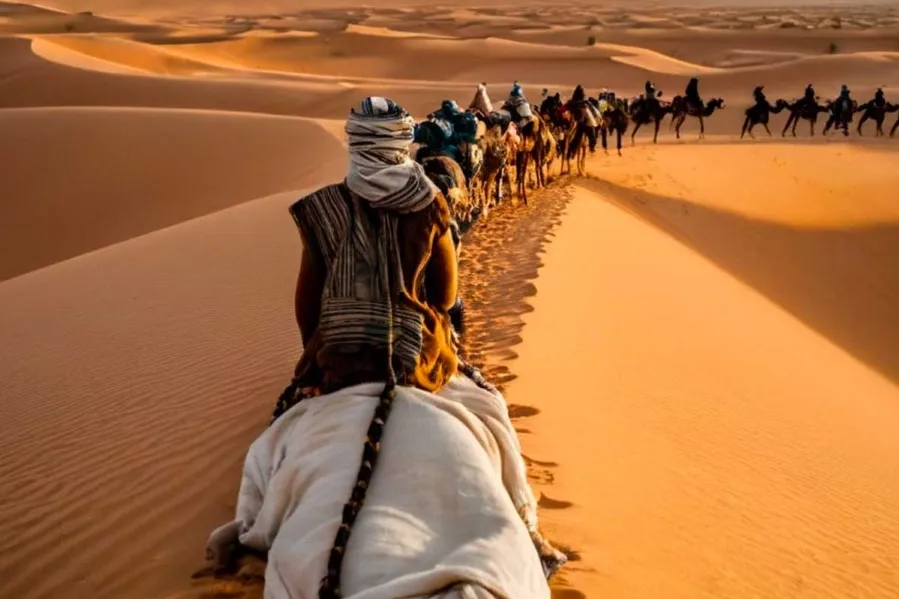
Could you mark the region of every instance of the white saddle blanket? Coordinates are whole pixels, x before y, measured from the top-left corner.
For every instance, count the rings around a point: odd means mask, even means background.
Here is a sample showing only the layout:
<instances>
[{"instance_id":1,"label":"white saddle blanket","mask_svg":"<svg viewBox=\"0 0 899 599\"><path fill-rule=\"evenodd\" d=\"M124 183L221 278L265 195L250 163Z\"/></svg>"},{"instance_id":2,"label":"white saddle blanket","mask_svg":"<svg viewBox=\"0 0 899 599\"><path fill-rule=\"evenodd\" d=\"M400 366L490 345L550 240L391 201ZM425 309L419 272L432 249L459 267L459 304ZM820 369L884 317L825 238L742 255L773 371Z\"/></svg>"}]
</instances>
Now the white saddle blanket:
<instances>
[{"instance_id":1,"label":"white saddle blanket","mask_svg":"<svg viewBox=\"0 0 899 599\"><path fill-rule=\"evenodd\" d=\"M512 599L549 599L550 591L528 528L536 528L536 503L527 481L519 445L502 396L485 391L460 374L438 395L401 387L382 437L381 452L364 507L356 522L343 563L342 590L346 599L393 599L413 597L476 597ZM383 384L364 384L299 403L268 428L251 446L246 458L236 511L242 545L270 552L265 583L265 599L315 598L326 569L327 558L360 464L364 438Z\"/></svg>"}]
</instances>

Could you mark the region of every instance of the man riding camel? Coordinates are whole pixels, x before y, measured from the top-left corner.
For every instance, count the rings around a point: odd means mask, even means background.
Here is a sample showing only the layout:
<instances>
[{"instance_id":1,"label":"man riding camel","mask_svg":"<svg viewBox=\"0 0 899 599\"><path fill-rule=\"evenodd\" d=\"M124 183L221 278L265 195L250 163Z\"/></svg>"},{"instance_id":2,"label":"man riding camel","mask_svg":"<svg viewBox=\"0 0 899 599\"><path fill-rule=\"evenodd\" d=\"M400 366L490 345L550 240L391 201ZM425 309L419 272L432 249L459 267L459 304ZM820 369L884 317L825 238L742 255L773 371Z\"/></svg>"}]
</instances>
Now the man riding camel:
<instances>
[{"instance_id":1,"label":"man riding camel","mask_svg":"<svg viewBox=\"0 0 899 599\"><path fill-rule=\"evenodd\" d=\"M883 108L886 104L884 93L882 88L878 88L874 95L873 102L874 106L879 108Z\"/></svg>"},{"instance_id":2,"label":"man riding camel","mask_svg":"<svg viewBox=\"0 0 899 599\"><path fill-rule=\"evenodd\" d=\"M691 107L698 112L702 110L704 106L702 99L699 94L698 87L699 83L698 78L695 77L690 79L685 89L685 98L688 109Z\"/></svg>"},{"instance_id":3,"label":"man riding camel","mask_svg":"<svg viewBox=\"0 0 899 599\"><path fill-rule=\"evenodd\" d=\"M415 121L405 110L386 97L368 97L345 121L350 168L341 182L321 188L289 207L302 239L301 262L295 296L295 312L303 347L292 381L278 401L269 431L276 430L294 407L313 398L342 392L362 384L381 384L380 389L363 391L378 399L365 433L358 473L347 503L331 516L336 534L329 550L327 575L321 582L319 597L340 598L342 564L353 526L364 503L381 449L381 438L393 405L403 388L413 388L454 399L458 388L504 402L501 395L461 358L448 315L457 298L458 269L450 206L420 165L409 157ZM518 516L523 520L547 577L566 561L566 557L551 547L537 530L536 501L516 490L528 490L523 462L511 465L521 473L510 495ZM209 538L212 548L240 541L241 525L253 526L253 521L226 524ZM271 536L266 537L265 550L278 548ZM270 476L279 466L270 463L262 469ZM321 509L293 506L295 514ZM262 497L254 495L255 509L262 511ZM256 490L260 493L270 487L263 482ZM503 483L508 477L503 461ZM226 555L226 551L211 551L215 555Z\"/></svg>"},{"instance_id":4,"label":"man riding camel","mask_svg":"<svg viewBox=\"0 0 899 599\"><path fill-rule=\"evenodd\" d=\"M655 85L652 81L645 81L645 89L644 100L648 102L654 102L658 101L657 97L657 93Z\"/></svg>"},{"instance_id":5,"label":"man riding camel","mask_svg":"<svg viewBox=\"0 0 899 599\"><path fill-rule=\"evenodd\" d=\"M554 94L550 95L547 90L544 90L543 99L540 106L540 115L546 115L554 110L562 107L562 103L560 95L558 92Z\"/></svg>"},{"instance_id":6,"label":"man riding camel","mask_svg":"<svg viewBox=\"0 0 899 599\"><path fill-rule=\"evenodd\" d=\"M756 87L753 91L753 96L754 100L757 105L763 105L767 103L766 97L763 91L764 87L760 85Z\"/></svg>"},{"instance_id":7,"label":"man riding camel","mask_svg":"<svg viewBox=\"0 0 899 599\"><path fill-rule=\"evenodd\" d=\"M587 103L586 94L584 88L579 84L575 89L570 99L565 105L568 110L572 112L583 110Z\"/></svg>"},{"instance_id":8,"label":"man riding camel","mask_svg":"<svg viewBox=\"0 0 899 599\"><path fill-rule=\"evenodd\" d=\"M802 98L801 102L806 105L814 105L817 101L817 93L810 82L805 89L803 98Z\"/></svg>"},{"instance_id":9,"label":"man riding camel","mask_svg":"<svg viewBox=\"0 0 899 599\"><path fill-rule=\"evenodd\" d=\"M453 123L459 115L463 112L456 102L452 100L444 100L438 110L428 115L432 118L443 119Z\"/></svg>"},{"instance_id":10,"label":"man riding camel","mask_svg":"<svg viewBox=\"0 0 899 599\"><path fill-rule=\"evenodd\" d=\"M575 89L570 100L565 104L565 108L571 113L572 117L575 121L586 121L590 126L595 127L599 125L600 116L594 106L588 102L584 88L579 84Z\"/></svg>"},{"instance_id":11,"label":"man riding camel","mask_svg":"<svg viewBox=\"0 0 899 599\"><path fill-rule=\"evenodd\" d=\"M847 85L843 84L841 87L840 93L834 107L834 111L835 115L847 120L851 116L852 110L852 104L851 93Z\"/></svg>"},{"instance_id":12,"label":"man riding camel","mask_svg":"<svg viewBox=\"0 0 899 599\"><path fill-rule=\"evenodd\" d=\"M490 116L494 111L493 105L487 92L487 84L483 82L478 85L477 90L473 99L468 108L476 111L486 118Z\"/></svg>"},{"instance_id":13,"label":"man riding camel","mask_svg":"<svg viewBox=\"0 0 899 599\"><path fill-rule=\"evenodd\" d=\"M522 88L516 80L513 85L508 98L504 104L503 109L508 111L512 117L512 121L519 127L523 121L532 119L532 113L530 105L524 95Z\"/></svg>"}]
</instances>

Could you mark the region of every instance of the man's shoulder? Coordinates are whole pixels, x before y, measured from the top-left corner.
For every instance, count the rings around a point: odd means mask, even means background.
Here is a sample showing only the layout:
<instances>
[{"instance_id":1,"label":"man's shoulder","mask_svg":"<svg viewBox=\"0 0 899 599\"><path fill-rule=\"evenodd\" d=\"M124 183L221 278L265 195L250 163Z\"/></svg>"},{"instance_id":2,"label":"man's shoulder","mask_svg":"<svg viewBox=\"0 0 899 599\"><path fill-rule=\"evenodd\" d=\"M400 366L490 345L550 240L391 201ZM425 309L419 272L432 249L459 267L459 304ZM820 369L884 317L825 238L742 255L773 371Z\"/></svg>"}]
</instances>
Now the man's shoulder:
<instances>
[{"instance_id":1,"label":"man's shoulder","mask_svg":"<svg viewBox=\"0 0 899 599\"><path fill-rule=\"evenodd\" d=\"M302 206L315 202L327 201L333 198L342 199L347 194L347 189L345 181L331 184L319 188L302 196L289 207L291 211Z\"/></svg>"},{"instance_id":2,"label":"man's shoulder","mask_svg":"<svg viewBox=\"0 0 899 599\"><path fill-rule=\"evenodd\" d=\"M338 207L346 205L346 199L348 195L348 189L344 180L337 183L324 186L302 197L289 206L289 211L293 218L297 221L303 220L309 213L316 213L332 211Z\"/></svg>"}]
</instances>

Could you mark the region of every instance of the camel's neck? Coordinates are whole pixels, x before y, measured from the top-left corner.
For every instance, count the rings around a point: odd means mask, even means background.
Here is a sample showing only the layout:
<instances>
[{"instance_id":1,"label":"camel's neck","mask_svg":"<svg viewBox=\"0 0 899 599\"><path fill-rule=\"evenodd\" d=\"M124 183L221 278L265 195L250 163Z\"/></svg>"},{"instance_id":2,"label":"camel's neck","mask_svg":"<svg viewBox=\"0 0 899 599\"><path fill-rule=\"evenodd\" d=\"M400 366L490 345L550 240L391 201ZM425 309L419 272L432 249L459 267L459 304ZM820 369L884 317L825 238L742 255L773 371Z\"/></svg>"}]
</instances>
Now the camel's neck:
<instances>
[{"instance_id":1,"label":"camel's neck","mask_svg":"<svg viewBox=\"0 0 899 599\"><path fill-rule=\"evenodd\" d=\"M715 111L717 108L717 104L713 103L711 103L705 107L702 113L702 116L705 117L711 116Z\"/></svg>"}]
</instances>

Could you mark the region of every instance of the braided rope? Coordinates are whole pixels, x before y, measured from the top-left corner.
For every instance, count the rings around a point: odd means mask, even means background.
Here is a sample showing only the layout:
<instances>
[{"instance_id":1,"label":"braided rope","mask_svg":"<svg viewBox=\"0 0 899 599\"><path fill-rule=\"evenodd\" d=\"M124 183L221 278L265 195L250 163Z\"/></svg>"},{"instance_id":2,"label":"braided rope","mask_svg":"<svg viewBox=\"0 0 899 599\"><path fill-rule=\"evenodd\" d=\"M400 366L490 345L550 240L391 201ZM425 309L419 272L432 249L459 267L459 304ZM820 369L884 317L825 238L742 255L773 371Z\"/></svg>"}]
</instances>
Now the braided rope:
<instances>
[{"instance_id":1,"label":"braided rope","mask_svg":"<svg viewBox=\"0 0 899 599\"><path fill-rule=\"evenodd\" d=\"M361 463L350 498L344 505L341 523L336 534L329 556L326 576L322 579L319 589L319 599L340 599L342 595L340 586L343 561L353 526L364 504L381 449L380 441L396 396L397 377L393 365L394 326L393 305L390 289L390 261L388 257L388 230L382 230L383 242L381 256L382 280L386 288L388 312L387 349L387 374L385 384L369 425L364 443Z\"/></svg>"}]
</instances>

